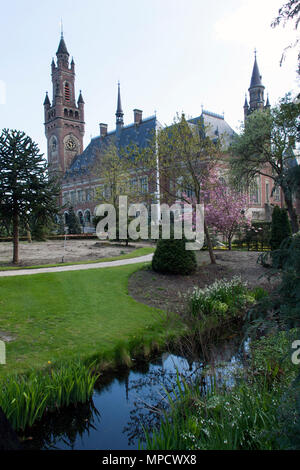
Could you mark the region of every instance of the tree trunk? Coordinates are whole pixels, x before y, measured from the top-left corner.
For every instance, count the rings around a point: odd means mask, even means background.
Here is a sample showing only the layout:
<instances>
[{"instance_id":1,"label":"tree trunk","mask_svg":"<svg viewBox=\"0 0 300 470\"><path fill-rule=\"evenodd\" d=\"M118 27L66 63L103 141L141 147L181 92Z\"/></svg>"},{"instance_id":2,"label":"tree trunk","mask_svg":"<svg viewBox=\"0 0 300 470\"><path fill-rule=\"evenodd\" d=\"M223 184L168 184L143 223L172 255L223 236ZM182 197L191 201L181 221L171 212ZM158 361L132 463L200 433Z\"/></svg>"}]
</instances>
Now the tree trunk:
<instances>
[{"instance_id":1,"label":"tree trunk","mask_svg":"<svg viewBox=\"0 0 300 470\"><path fill-rule=\"evenodd\" d=\"M19 217L17 211L15 211L13 215L13 262L14 264L18 264L19 262Z\"/></svg>"},{"instance_id":2,"label":"tree trunk","mask_svg":"<svg viewBox=\"0 0 300 470\"><path fill-rule=\"evenodd\" d=\"M231 238L229 236L228 241L228 250L231 250L232 248L231 242Z\"/></svg>"},{"instance_id":3,"label":"tree trunk","mask_svg":"<svg viewBox=\"0 0 300 470\"><path fill-rule=\"evenodd\" d=\"M216 264L215 256L214 254L212 245L209 233L205 220L204 221L204 229L209 252L211 264Z\"/></svg>"},{"instance_id":4,"label":"tree trunk","mask_svg":"<svg viewBox=\"0 0 300 470\"><path fill-rule=\"evenodd\" d=\"M288 213L290 218L292 230L293 233L297 233L299 230L299 225L296 212L292 202L290 195L283 189L285 201L287 208Z\"/></svg>"},{"instance_id":5,"label":"tree trunk","mask_svg":"<svg viewBox=\"0 0 300 470\"><path fill-rule=\"evenodd\" d=\"M31 233L30 228L28 223L26 223L26 231L27 239L28 243L32 243Z\"/></svg>"}]
</instances>

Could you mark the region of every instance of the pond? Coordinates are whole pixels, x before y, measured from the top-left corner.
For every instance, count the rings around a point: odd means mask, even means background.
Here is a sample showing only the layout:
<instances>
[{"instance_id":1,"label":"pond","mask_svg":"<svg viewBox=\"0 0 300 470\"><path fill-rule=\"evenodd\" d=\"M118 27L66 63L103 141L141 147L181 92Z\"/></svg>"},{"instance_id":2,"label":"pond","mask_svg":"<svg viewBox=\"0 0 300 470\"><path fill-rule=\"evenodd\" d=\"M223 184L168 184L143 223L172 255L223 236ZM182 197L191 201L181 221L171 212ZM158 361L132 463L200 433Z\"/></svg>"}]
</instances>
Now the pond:
<instances>
[{"instance_id":1,"label":"pond","mask_svg":"<svg viewBox=\"0 0 300 470\"><path fill-rule=\"evenodd\" d=\"M150 427L158 424L162 409L167 409L166 389L171 393L178 377L183 377L187 380L202 376L200 383L204 391L210 388L213 378L218 384L225 383L230 386L234 381L233 374L236 369L242 367L247 347L245 343L240 344L242 339L238 336L223 343L221 348L215 350L214 359L213 375L207 374L203 376L203 369L209 365L200 359L194 360L178 354L163 353L148 363L137 364L132 370L122 369L113 375L109 374L102 375L95 389L91 402L75 407L71 407L49 414L40 422L35 425L22 436L25 448L31 449L90 450L133 450L138 448L143 439L142 426Z\"/></svg>"}]
</instances>

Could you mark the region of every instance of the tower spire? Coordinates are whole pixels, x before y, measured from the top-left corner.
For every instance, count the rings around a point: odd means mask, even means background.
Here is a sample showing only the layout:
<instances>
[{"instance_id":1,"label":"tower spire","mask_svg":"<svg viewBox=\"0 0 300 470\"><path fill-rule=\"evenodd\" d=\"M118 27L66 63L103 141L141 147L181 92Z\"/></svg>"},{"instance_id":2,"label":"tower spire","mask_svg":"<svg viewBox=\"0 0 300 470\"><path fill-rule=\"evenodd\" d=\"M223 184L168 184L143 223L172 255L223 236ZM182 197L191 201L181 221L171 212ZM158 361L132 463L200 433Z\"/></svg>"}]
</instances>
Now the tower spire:
<instances>
[{"instance_id":1,"label":"tower spire","mask_svg":"<svg viewBox=\"0 0 300 470\"><path fill-rule=\"evenodd\" d=\"M118 95L117 102L116 121L116 126L119 127L123 126L124 125L124 121L123 118L124 114L122 108L121 102L120 87L120 83L118 80Z\"/></svg>"},{"instance_id":2,"label":"tower spire","mask_svg":"<svg viewBox=\"0 0 300 470\"><path fill-rule=\"evenodd\" d=\"M262 83L262 77L259 70L257 59L257 51L255 47L254 52L254 61L251 78L250 86L248 90L250 95L249 106L248 104L247 95L245 98L244 107L244 121L246 122L247 117L254 111L267 108L271 107L268 98L265 105L264 95L265 87Z\"/></svg>"},{"instance_id":3,"label":"tower spire","mask_svg":"<svg viewBox=\"0 0 300 470\"><path fill-rule=\"evenodd\" d=\"M254 53L254 64L251 79L250 88L257 86L262 86L261 78L262 78L260 74L257 62L257 52L255 48Z\"/></svg>"},{"instance_id":4,"label":"tower spire","mask_svg":"<svg viewBox=\"0 0 300 470\"><path fill-rule=\"evenodd\" d=\"M264 92L265 88L262 82L262 77L260 73L257 61L257 52L255 48L254 53L254 62L249 90L250 98L250 110L252 111L264 108Z\"/></svg>"}]
</instances>

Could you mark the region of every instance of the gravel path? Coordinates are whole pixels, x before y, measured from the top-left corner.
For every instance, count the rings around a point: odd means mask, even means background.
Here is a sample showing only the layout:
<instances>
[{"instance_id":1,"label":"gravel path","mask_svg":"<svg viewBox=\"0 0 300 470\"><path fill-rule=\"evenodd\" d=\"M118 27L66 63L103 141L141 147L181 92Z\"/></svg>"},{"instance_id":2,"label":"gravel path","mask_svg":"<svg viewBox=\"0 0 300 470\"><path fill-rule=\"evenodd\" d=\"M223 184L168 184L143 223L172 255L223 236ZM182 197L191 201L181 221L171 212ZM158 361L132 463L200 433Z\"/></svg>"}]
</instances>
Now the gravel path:
<instances>
[{"instance_id":1,"label":"gravel path","mask_svg":"<svg viewBox=\"0 0 300 470\"><path fill-rule=\"evenodd\" d=\"M29 269L11 270L5 271L0 271L0 277L2 277L28 275L47 273L59 272L74 271L92 269L104 268L111 267L128 265L137 263L141 263L150 262L154 254L149 254L144 256L128 259L118 260L112 261L86 264L66 266L54 267L43 268Z\"/></svg>"}]
</instances>

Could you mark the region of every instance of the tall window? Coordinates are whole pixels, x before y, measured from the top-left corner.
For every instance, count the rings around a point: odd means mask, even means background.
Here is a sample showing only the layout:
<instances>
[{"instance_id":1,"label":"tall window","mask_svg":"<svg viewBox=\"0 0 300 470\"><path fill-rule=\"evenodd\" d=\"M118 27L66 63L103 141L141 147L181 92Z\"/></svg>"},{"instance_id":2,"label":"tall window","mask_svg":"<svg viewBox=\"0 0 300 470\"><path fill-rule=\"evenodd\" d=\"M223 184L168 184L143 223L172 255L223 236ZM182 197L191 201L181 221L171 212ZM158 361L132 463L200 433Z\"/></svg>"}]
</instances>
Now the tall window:
<instances>
[{"instance_id":1,"label":"tall window","mask_svg":"<svg viewBox=\"0 0 300 470\"><path fill-rule=\"evenodd\" d=\"M78 190L77 193L77 198L78 202L83 202L84 200L84 194L83 190Z\"/></svg>"},{"instance_id":2,"label":"tall window","mask_svg":"<svg viewBox=\"0 0 300 470\"><path fill-rule=\"evenodd\" d=\"M84 215L84 219L86 223L90 223L91 221L91 215L89 210L86 210Z\"/></svg>"},{"instance_id":3,"label":"tall window","mask_svg":"<svg viewBox=\"0 0 300 470\"><path fill-rule=\"evenodd\" d=\"M141 179L140 177L140 182L141 192L143 193L147 193L148 191L148 178L146 177L142 177Z\"/></svg>"},{"instance_id":4,"label":"tall window","mask_svg":"<svg viewBox=\"0 0 300 470\"><path fill-rule=\"evenodd\" d=\"M69 201L69 194L68 192L64 192L62 196L62 201L63 205L67 204Z\"/></svg>"},{"instance_id":5,"label":"tall window","mask_svg":"<svg viewBox=\"0 0 300 470\"><path fill-rule=\"evenodd\" d=\"M251 186L249 198L250 198L250 203L255 204L260 204L261 202L260 180L260 179L258 176Z\"/></svg>"},{"instance_id":6,"label":"tall window","mask_svg":"<svg viewBox=\"0 0 300 470\"><path fill-rule=\"evenodd\" d=\"M280 202L278 201L280 201L280 188L278 187L276 187L273 192L273 197L274 201Z\"/></svg>"},{"instance_id":7,"label":"tall window","mask_svg":"<svg viewBox=\"0 0 300 470\"><path fill-rule=\"evenodd\" d=\"M82 226L84 222L83 215L82 211L79 211L78 214L79 221Z\"/></svg>"},{"instance_id":8,"label":"tall window","mask_svg":"<svg viewBox=\"0 0 300 470\"><path fill-rule=\"evenodd\" d=\"M70 87L68 82L66 82L65 85L64 89L65 93L65 99L66 101L70 101L71 94L70 91Z\"/></svg>"},{"instance_id":9,"label":"tall window","mask_svg":"<svg viewBox=\"0 0 300 470\"><path fill-rule=\"evenodd\" d=\"M71 203L73 206L76 202L76 193L75 191L71 191Z\"/></svg>"},{"instance_id":10,"label":"tall window","mask_svg":"<svg viewBox=\"0 0 300 470\"><path fill-rule=\"evenodd\" d=\"M91 201L92 199L92 190L90 189L86 189L86 201Z\"/></svg>"},{"instance_id":11,"label":"tall window","mask_svg":"<svg viewBox=\"0 0 300 470\"><path fill-rule=\"evenodd\" d=\"M266 203L269 203L269 184L267 181L266 186Z\"/></svg>"}]
</instances>

